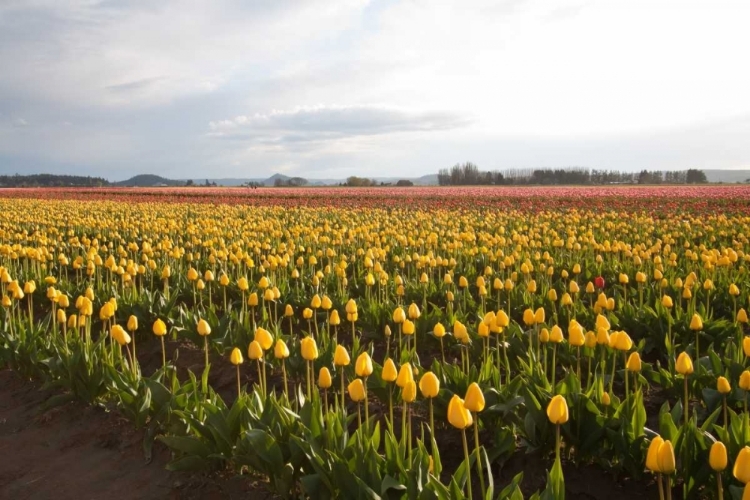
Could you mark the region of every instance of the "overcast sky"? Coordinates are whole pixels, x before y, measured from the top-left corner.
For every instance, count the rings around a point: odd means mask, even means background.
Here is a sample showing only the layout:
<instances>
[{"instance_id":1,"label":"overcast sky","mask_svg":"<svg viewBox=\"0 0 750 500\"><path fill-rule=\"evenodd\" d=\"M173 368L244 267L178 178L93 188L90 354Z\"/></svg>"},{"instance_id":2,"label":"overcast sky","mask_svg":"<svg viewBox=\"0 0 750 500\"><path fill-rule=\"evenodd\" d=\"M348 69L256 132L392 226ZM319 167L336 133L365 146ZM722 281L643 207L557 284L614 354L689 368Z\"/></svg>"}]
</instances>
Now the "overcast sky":
<instances>
[{"instance_id":1,"label":"overcast sky","mask_svg":"<svg viewBox=\"0 0 750 500\"><path fill-rule=\"evenodd\" d=\"M143 172L175 178L266 177L276 172L313 178L339 178L349 176L418 176L470 160L483 169L578 166L618 169L750 168L750 28L750 1L631 0L615 1L520 0L302 1L0 0L0 173L74 173L120 180Z\"/></svg>"}]
</instances>

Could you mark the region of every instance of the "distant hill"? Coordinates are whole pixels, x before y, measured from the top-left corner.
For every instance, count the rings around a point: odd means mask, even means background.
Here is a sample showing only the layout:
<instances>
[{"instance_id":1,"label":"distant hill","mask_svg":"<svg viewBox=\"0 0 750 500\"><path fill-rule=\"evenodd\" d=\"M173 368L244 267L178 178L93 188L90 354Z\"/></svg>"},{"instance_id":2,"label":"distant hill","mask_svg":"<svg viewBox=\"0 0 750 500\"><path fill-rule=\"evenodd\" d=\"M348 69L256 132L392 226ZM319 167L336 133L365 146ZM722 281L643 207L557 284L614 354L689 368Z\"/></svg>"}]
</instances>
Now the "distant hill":
<instances>
[{"instance_id":1,"label":"distant hill","mask_svg":"<svg viewBox=\"0 0 750 500\"><path fill-rule=\"evenodd\" d=\"M750 178L750 170L720 170L704 170L708 181L712 183L717 183L721 182L726 183L746 183Z\"/></svg>"},{"instance_id":2,"label":"distant hill","mask_svg":"<svg viewBox=\"0 0 750 500\"><path fill-rule=\"evenodd\" d=\"M137 175L127 180L115 183L114 186L127 187L148 187L167 186L171 187L180 186L185 186L186 181L168 179L160 176L149 174L144 174L142 175Z\"/></svg>"}]
</instances>

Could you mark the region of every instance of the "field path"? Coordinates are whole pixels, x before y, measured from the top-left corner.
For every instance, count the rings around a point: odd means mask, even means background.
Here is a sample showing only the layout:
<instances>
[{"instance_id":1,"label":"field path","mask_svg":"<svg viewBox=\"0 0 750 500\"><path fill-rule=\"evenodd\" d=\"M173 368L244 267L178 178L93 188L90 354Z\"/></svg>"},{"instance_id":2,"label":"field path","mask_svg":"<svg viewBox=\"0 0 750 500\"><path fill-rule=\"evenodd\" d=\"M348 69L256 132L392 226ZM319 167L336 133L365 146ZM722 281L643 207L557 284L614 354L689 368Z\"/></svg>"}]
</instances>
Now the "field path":
<instances>
[{"instance_id":1,"label":"field path","mask_svg":"<svg viewBox=\"0 0 750 500\"><path fill-rule=\"evenodd\" d=\"M0 499L25 500L29 499L88 500L144 499L247 498L248 493L255 498L266 498L265 492L255 487L246 479L172 473L164 469L170 454L162 447L155 444L153 462L146 464L142 446L142 433L136 431L131 423L116 414L74 402L44 411L43 404L54 392L40 389L37 384L25 380L10 370L1 370L0 375Z\"/></svg>"}]
</instances>

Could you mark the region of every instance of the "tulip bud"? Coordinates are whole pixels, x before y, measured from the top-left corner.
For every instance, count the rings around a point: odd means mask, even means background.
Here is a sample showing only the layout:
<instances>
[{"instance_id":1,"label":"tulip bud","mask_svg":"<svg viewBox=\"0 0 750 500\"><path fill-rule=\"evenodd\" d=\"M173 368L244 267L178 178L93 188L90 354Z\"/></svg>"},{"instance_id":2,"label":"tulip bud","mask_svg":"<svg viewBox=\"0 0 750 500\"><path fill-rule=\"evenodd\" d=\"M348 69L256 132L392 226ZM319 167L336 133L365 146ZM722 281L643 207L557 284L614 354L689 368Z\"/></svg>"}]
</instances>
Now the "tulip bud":
<instances>
[{"instance_id":1,"label":"tulip bud","mask_svg":"<svg viewBox=\"0 0 750 500\"><path fill-rule=\"evenodd\" d=\"M558 425L564 424L568 421L569 417L567 402L564 397L560 395L556 395L551 400L547 407L547 416L551 423Z\"/></svg>"},{"instance_id":2,"label":"tulip bud","mask_svg":"<svg viewBox=\"0 0 750 500\"><path fill-rule=\"evenodd\" d=\"M592 331L587 331L584 340L585 346L591 349L595 348L597 344L597 335Z\"/></svg>"},{"instance_id":3,"label":"tulip bud","mask_svg":"<svg viewBox=\"0 0 750 500\"><path fill-rule=\"evenodd\" d=\"M549 336L549 338L550 342L555 343L561 343L563 340L563 334L562 330L558 325L554 325L551 330Z\"/></svg>"},{"instance_id":4,"label":"tulip bud","mask_svg":"<svg viewBox=\"0 0 750 500\"><path fill-rule=\"evenodd\" d=\"M407 403L411 403L416 400L417 390L417 384L411 379L402 390L402 400Z\"/></svg>"},{"instance_id":5,"label":"tulip bud","mask_svg":"<svg viewBox=\"0 0 750 500\"><path fill-rule=\"evenodd\" d=\"M362 352L358 357L355 364L355 371L358 377L367 377L372 374L373 370L372 360L367 352Z\"/></svg>"},{"instance_id":6,"label":"tulip bud","mask_svg":"<svg viewBox=\"0 0 750 500\"><path fill-rule=\"evenodd\" d=\"M381 374L381 378L386 382L391 383L397 380L398 374L395 364L391 358L388 358L385 362Z\"/></svg>"},{"instance_id":7,"label":"tulip bud","mask_svg":"<svg viewBox=\"0 0 750 500\"><path fill-rule=\"evenodd\" d=\"M264 351L270 349L273 344L273 339L272 335L268 331L261 327L256 329L254 339L258 341Z\"/></svg>"},{"instance_id":8,"label":"tulip bud","mask_svg":"<svg viewBox=\"0 0 750 500\"><path fill-rule=\"evenodd\" d=\"M419 384L419 388L421 392L423 397L428 398L433 398L437 396L439 392L440 386L440 382L436 375L432 372L428 370L421 378Z\"/></svg>"},{"instance_id":9,"label":"tulip bud","mask_svg":"<svg viewBox=\"0 0 750 500\"><path fill-rule=\"evenodd\" d=\"M211 331L211 328L209 324L203 319L202 319L198 321L197 326L197 331L199 335L204 336L210 335Z\"/></svg>"},{"instance_id":10,"label":"tulip bud","mask_svg":"<svg viewBox=\"0 0 750 500\"><path fill-rule=\"evenodd\" d=\"M478 384L475 382L470 384L467 390L465 397L465 402L464 404L467 409L472 412L479 412L483 411L485 404L485 399L483 394Z\"/></svg>"},{"instance_id":11,"label":"tulip bud","mask_svg":"<svg viewBox=\"0 0 750 500\"><path fill-rule=\"evenodd\" d=\"M318 382L318 386L323 389L327 389L331 387L332 383L332 379L331 374L327 367L322 367L319 372Z\"/></svg>"},{"instance_id":12,"label":"tulip bud","mask_svg":"<svg viewBox=\"0 0 750 500\"><path fill-rule=\"evenodd\" d=\"M686 352L682 352L678 357L676 364L676 369L679 374L686 376L693 373L694 369L691 357Z\"/></svg>"},{"instance_id":13,"label":"tulip bud","mask_svg":"<svg viewBox=\"0 0 750 500\"><path fill-rule=\"evenodd\" d=\"M336 326L340 324L341 322L340 317L338 311L334 309L335 310L332 310L330 315L329 322L332 325Z\"/></svg>"},{"instance_id":14,"label":"tulip bud","mask_svg":"<svg viewBox=\"0 0 750 500\"><path fill-rule=\"evenodd\" d=\"M448 407L448 422L454 427L458 429L465 429L469 427L473 424L473 418L470 411L465 407L464 402L458 395L454 395L450 401Z\"/></svg>"},{"instance_id":15,"label":"tulip bud","mask_svg":"<svg viewBox=\"0 0 750 500\"><path fill-rule=\"evenodd\" d=\"M670 310L673 306L673 301L671 297L667 295L663 295L661 300L662 306Z\"/></svg>"},{"instance_id":16,"label":"tulip bud","mask_svg":"<svg viewBox=\"0 0 750 500\"><path fill-rule=\"evenodd\" d=\"M750 371L746 370L741 373L739 381L739 385L741 389L748 391L750 391Z\"/></svg>"},{"instance_id":17,"label":"tulip bud","mask_svg":"<svg viewBox=\"0 0 750 500\"><path fill-rule=\"evenodd\" d=\"M235 347L231 352L230 357L230 362L234 365L236 366L242 364L244 360L243 359L240 349Z\"/></svg>"},{"instance_id":18,"label":"tulip bud","mask_svg":"<svg viewBox=\"0 0 750 500\"><path fill-rule=\"evenodd\" d=\"M694 331L698 331L703 329L703 323L701 317L696 313L697 314L693 314L690 324L690 329Z\"/></svg>"},{"instance_id":19,"label":"tulip bud","mask_svg":"<svg viewBox=\"0 0 750 500\"><path fill-rule=\"evenodd\" d=\"M284 359L289 357L290 353L288 348L286 344L282 339L278 339L275 345L274 350L274 357L277 359Z\"/></svg>"},{"instance_id":20,"label":"tulip bud","mask_svg":"<svg viewBox=\"0 0 750 500\"><path fill-rule=\"evenodd\" d=\"M544 323L545 321L545 312L543 308L538 308L534 314L534 322L538 324Z\"/></svg>"},{"instance_id":21,"label":"tulip bud","mask_svg":"<svg viewBox=\"0 0 750 500\"><path fill-rule=\"evenodd\" d=\"M319 353L315 339L309 336L304 338L300 342L301 351L303 359L309 361L313 361L318 358Z\"/></svg>"},{"instance_id":22,"label":"tulip bud","mask_svg":"<svg viewBox=\"0 0 750 500\"><path fill-rule=\"evenodd\" d=\"M630 354L627 360L626 367L627 370L633 372L640 372L642 364L640 356L638 352L634 352Z\"/></svg>"},{"instance_id":23,"label":"tulip bud","mask_svg":"<svg viewBox=\"0 0 750 500\"><path fill-rule=\"evenodd\" d=\"M709 459L709 464L712 469L716 472L721 472L726 469L728 461L727 455L727 451L725 446L722 442L718 441L713 443L710 450Z\"/></svg>"},{"instance_id":24,"label":"tulip bud","mask_svg":"<svg viewBox=\"0 0 750 500\"><path fill-rule=\"evenodd\" d=\"M405 312L402 307L397 307L394 311L392 317L394 323L399 324L404 322L406 318L406 316Z\"/></svg>"},{"instance_id":25,"label":"tulip bud","mask_svg":"<svg viewBox=\"0 0 750 500\"><path fill-rule=\"evenodd\" d=\"M602 328L607 331L611 330L611 326L609 322L606 317L600 314L598 314L596 320L595 325L597 329L597 330Z\"/></svg>"},{"instance_id":26,"label":"tulip bud","mask_svg":"<svg viewBox=\"0 0 750 500\"><path fill-rule=\"evenodd\" d=\"M602 395L601 401L604 406L608 406L611 404L611 400L610 396L608 392L603 392Z\"/></svg>"},{"instance_id":27,"label":"tulip bud","mask_svg":"<svg viewBox=\"0 0 750 500\"><path fill-rule=\"evenodd\" d=\"M550 334L548 329L543 327L539 333L539 341L542 343L548 343L550 339Z\"/></svg>"},{"instance_id":28,"label":"tulip bud","mask_svg":"<svg viewBox=\"0 0 750 500\"><path fill-rule=\"evenodd\" d=\"M131 315L128 320L127 325L127 329L132 332L136 331L138 328L138 319L135 315Z\"/></svg>"},{"instance_id":29,"label":"tulip bud","mask_svg":"<svg viewBox=\"0 0 750 500\"><path fill-rule=\"evenodd\" d=\"M508 327L510 320L507 314L504 310L500 310L496 315L496 322L497 326L501 328L505 328Z\"/></svg>"},{"instance_id":30,"label":"tulip bud","mask_svg":"<svg viewBox=\"0 0 750 500\"><path fill-rule=\"evenodd\" d=\"M347 391L352 401L359 403L365 398L365 390L364 385L361 379L355 378L347 387Z\"/></svg>"},{"instance_id":31,"label":"tulip bud","mask_svg":"<svg viewBox=\"0 0 750 500\"><path fill-rule=\"evenodd\" d=\"M733 474L735 478L744 484L750 483L750 449L748 446L744 446L740 451L735 461L733 469Z\"/></svg>"},{"instance_id":32,"label":"tulip bud","mask_svg":"<svg viewBox=\"0 0 750 500\"><path fill-rule=\"evenodd\" d=\"M433 335L438 338L442 338L445 334L446 332L445 328L441 323L437 323L434 328L433 331Z\"/></svg>"},{"instance_id":33,"label":"tulip bud","mask_svg":"<svg viewBox=\"0 0 750 500\"><path fill-rule=\"evenodd\" d=\"M166 324L160 319L157 319L154 323L152 329L153 333L157 336L164 336L167 332Z\"/></svg>"},{"instance_id":34,"label":"tulip bud","mask_svg":"<svg viewBox=\"0 0 750 500\"><path fill-rule=\"evenodd\" d=\"M725 377L721 376L719 376L717 380L717 391L720 393L725 395L731 392L731 387L729 381Z\"/></svg>"},{"instance_id":35,"label":"tulip bud","mask_svg":"<svg viewBox=\"0 0 750 500\"><path fill-rule=\"evenodd\" d=\"M251 360L258 360L263 358L263 350L260 344L257 340L253 340L249 345L248 350L248 358Z\"/></svg>"},{"instance_id":36,"label":"tulip bud","mask_svg":"<svg viewBox=\"0 0 750 500\"><path fill-rule=\"evenodd\" d=\"M415 324L410 320L408 319L403 322L402 331L403 335L413 335L415 332Z\"/></svg>"},{"instance_id":37,"label":"tulip bud","mask_svg":"<svg viewBox=\"0 0 750 500\"><path fill-rule=\"evenodd\" d=\"M581 325L574 319L570 321L568 328L569 342L572 346L580 347L584 345L585 341L583 329Z\"/></svg>"},{"instance_id":38,"label":"tulip bud","mask_svg":"<svg viewBox=\"0 0 750 500\"><path fill-rule=\"evenodd\" d=\"M748 316L746 311L744 308L740 308L737 313L736 319L738 323L748 324Z\"/></svg>"},{"instance_id":39,"label":"tulip bud","mask_svg":"<svg viewBox=\"0 0 750 500\"><path fill-rule=\"evenodd\" d=\"M661 471L658 460L658 453L660 446L665 442L661 437L657 435L652 440L648 448L646 460L646 468L654 473L660 473Z\"/></svg>"},{"instance_id":40,"label":"tulip bud","mask_svg":"<svg viewBox=\"0 0 750 500\"><path fill-rule=\"evenodd\" d=\"M534 312L530 309L526 309L523 314L523 322L528 326L532 326L534 325L536 321Z\"/></svg>"},{"instance_id":41,"label":"tulip bud","mask_svg":"<svg viewBox=\"0 0 750 500\"><path fill-rule=\"evenodd\" d=\"M659 446L657 458L659 469L662 474L670 475L674 473L676 468L674 450L673 446L670 440L666 440Z\"/></svg>"},{"instance_id":42,"label":"tulip bud","mask_svg":"<svg viewBox=\"0 0 750 500\"><path fill-rule=\"evenodd\" d=\"M396 385L402 388L410 381L413 380L413 371L411 365L407 362L402 365L399 371L398 376L396 380Z\"/></svg>"}]
</instances>

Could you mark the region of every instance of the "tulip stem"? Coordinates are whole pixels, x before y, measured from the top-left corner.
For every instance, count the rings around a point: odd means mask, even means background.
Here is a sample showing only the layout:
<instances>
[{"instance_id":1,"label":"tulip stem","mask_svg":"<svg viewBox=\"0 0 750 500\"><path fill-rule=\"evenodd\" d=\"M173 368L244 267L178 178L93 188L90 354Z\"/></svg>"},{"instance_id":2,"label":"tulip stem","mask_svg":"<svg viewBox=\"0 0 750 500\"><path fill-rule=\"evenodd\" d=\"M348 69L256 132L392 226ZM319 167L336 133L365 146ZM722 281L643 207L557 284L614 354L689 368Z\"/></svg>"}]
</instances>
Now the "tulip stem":
<instances>
[{"instance_id":1,"label":"tulip stem","mask_svg":"<svg viewBox=\"0 0 750 500\"><path fill-rule=\"evenodd\" d=\"M463 446L465 458L467 479L468 496L469 500L473 498L472 492L471 477L470 465L468 447L466 434L465 427L462 431Z\"/></svg>"},{"instance_id":2,"label":"tulip stem","mask_svg":"<svg viewBox=\"0 0 750 500\"><path fill-rule=\"evenodd\" d=\"M284 395L288 400L288 390L287 379L287 375L285 367L285 361L283 357L282 360L282 371L284 387Z\"/></svg>"},{"instance_id":3,"label":"tulip stem","mask_svg":"<svg viewBox=\"0 0 750 500\"><path fill-rule=\"evenodd\" d=\"M671 480L671 476L667 474L666 479L666 496L667 500L671 500L672 496Z\"/></svg>"},{"instance_id":4,"label":"tulip stem","mask_svg":"<svg viewBox=\"0 0 750 500\"><path fill-rule=\"evenodd\" d=\"M324 410L323 412L324 416L327 414L328 410L328 406L327 389L324 389Z\"/></svg>"},{"instance_id":5,"label":"tulip stem","mask_svg":"<svg viewBox=\"0 0 750 500\"><path fill-rule=\"evenodd\" d=\"M722 404L723 408L724 428L725 429L727 429L728 420L726 396L724 394Z\"/></svg>"},{"instance_id":6,"label":"tulip stem","mask_svg":"<svg viewBox=\"0 0 750 500\"><path fill-rule=\"evenodd\" d=\"M344 371L342 366L340 371L341 389L341 407L342 411L344 410L345 406L345 388Z\"/></svg>"},{"instance_id":7,"label":"tulip stem","mask_svg":"<svg viewBox=\"0 0 750 500\"><path fill-rule=\"evenodd\" d=\"M209 358L208 351L208 336L206 335L204 335L204 343L205 359L205 363L207 369L208 367Z\"/></svg>"},{"instance_id":8,"label":"tulip stem","mask_svg":"<svg viewBox=\"0 0 750 500\"><path fill-rule=\"evenodd\" d=\"M365 401L365 422L366 430L369 435L369 403L367 385L367 377L363 377L363 381Z\"/></svg>"},{"instance_id":9,"label":"tulip stem","mask_svg":"<svg viewBox=\"0 0 750 500\"><path fill-rule=\"evenodd\" d=\"M552 376L552 389L553 393L556 393L555 389L556 377L556 351L557 343L554 343L553 347L552 364L551 368Z\"/></svg>"},{"instance_id":10,"label":"tulip stem","mask_svg":"<svg viewBox=\"0 0 750 500\"><path fill-rule=\"evenodd\" d=\"M684 422L686 426L688 422L688 417L689 413L688 408L689 404L688 395L689 397L688 390L688 378L686 373L684 376Z\"/></svg>"},{"instance_id":11,"label":"tulip stem","mask_svg":"<svg viewBox=\"0 0 750 500\"><path fill-rule=\"evenodd\" d=\"M390 423L392 429L394 422L393 406L392 397L393 389L392 385L389 384L389 400L388 398L389 409Z\"/></svg>"},{"instance_id":12,"label":"tulip stem","mask_svg":"<svg viewBox=\"0 0 750 500\"><path fill-rule=\"evenodd\" d=\"M430 428L431 438L434 439L435 437L435 430L433 412L433 398L429 398L429 408ZM434 455L434 451L435 453L434 447L432 451Z\"/></svg>"},{"instance_id":13,"label":"tulip stem","mask_svg":"<svg viewBox=\"0 0 750 500\"><path fill-rule=\"evenodd\" d=\"M237 373L236 372L237 380L237 384L238 396L238 400L241 396L241 389L240 374L240 370L239 363L236 367Z\"/></svg>"},{"instance_id":14,"label":"tulip stem","mask_svg":"<svg viewBox=\"0 0 750 500\"><path fill-rule=\"evenodd\" d=\"M717 489L718 497L717 495L718 500L723 500L723 487L721 473L717 471L716 475L717 481Z\"/></svg>"},{"instance_id":15,"label":"tulip stem","mask_svg":"<svg viewBox=\"0 0 750 500\"><path fill-rule=\"evenodd\" d=\"M307 368L306 372L307 378L307 394L308 400L311 400L312 396L311 383L311 376L310 374L312 370L311 361L307 361ZM260 374L260 364L259 366L259 376Z\"/></svg>"},{"instance_id":16,"label":"tulip stem","mask_svg":"<svg viewBox=\"0 0 750 500\"><path fill-rule=\"evenodd\" d=\"M257 363L258 379L259 377L258 384L261 391L264 395L265 397L265 392L262 380L261 360L257 358L256 363Z\"/></svg>"},{"instance_id":17,"label":"tulip stem","mask_svg":"<svg viewBox=\"0 0 750 500\"><path fill-rule=\"evenodd\" d=\"M662 476L659 472L657 475L657 481L659 493L659 496L660 500L664 500L664 488L662 478Z\"/></svg>"},{"instance_id":18,"label":"tulip stem","mask_svg":"<svg viewBox=\"0 0 750 500\"><path fill-rule=\"evenodd\" d=\"M477 470L480 478L480 482L482 493L482 498L484 498L486 493L482 467L480 455L479 435L478 430L478 418L477 413L474 413L474 427L475 449L476 458L477 466Z\"/></svg>"},{"instance_id":19,"label":"tulip stem","mask_svg":"<svg viewBox=\"0 0 750 500\"><path fill-rule=\"evenodd\" d=\"M164 335L160 336L161 342L163 362L163 367L166 372L166 355L165 348Z\"/></svg>"}]
</instances>

